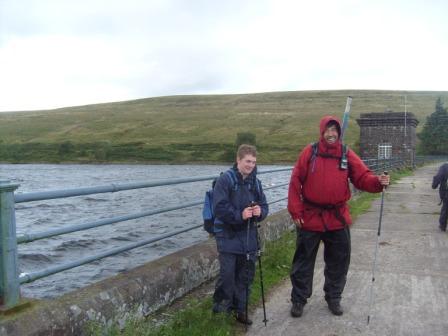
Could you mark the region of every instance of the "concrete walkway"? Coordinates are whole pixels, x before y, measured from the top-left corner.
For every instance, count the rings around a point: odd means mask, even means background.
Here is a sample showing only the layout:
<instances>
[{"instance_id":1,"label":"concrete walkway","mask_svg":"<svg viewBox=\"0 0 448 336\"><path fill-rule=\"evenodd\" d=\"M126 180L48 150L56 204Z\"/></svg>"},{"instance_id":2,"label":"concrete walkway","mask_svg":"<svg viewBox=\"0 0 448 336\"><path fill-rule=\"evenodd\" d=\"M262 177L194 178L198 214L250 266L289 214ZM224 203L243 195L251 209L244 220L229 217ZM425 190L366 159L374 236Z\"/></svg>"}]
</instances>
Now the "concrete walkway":
<instances>
[{"instance_id":1,"label":"concrete walkway","mask_svg":"<svg viewBox=\"0 0 448 336\"><path fill-rule=\"evenodd\" d=\"M432 176L436 173L438 165L432 165L418 169L413 176L404 178L386 190L382 230L378 252L373 304L370 314L370 322L367 327L367 317L369 313L369 299L372 280L372 268L379 217L380 199L374 201L370 210L358 218L352 227L352 259L342 303L344 315L339 317L333 316L329 311L323 297L323 269L322 246L320 250L315 270L313 294L305 308L302 318L294 318L290 316L290 282L286 281L267 298L268 326L264 327L262 308L258 308L252 315L255 324L249 328L248 335L325 335L329 336L356 335L419 335L444 336L448 335L448 234L438 229L438 216L440 209L437 191L431 189Z\"/></svg>"}]
</instances>

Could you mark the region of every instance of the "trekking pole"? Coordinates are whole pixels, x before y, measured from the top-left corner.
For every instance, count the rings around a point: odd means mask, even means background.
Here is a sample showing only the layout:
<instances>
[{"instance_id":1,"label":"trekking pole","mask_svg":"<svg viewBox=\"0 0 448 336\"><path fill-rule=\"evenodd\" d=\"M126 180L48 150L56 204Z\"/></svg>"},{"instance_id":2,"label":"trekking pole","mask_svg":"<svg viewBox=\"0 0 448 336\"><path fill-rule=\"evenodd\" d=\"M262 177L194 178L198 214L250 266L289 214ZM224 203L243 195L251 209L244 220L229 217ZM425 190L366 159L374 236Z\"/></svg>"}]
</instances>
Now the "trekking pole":
<instances>
[{"instance_id":1,"label":"trekking pole","mask_svg":"<svg viewBox=\"0 0 448 336\"><path fill-rule=\"evenodd\" d=\"M248 313L249 293L249 264L250 260L249 247L249 236L250 230L251 218L247 218L247 226L246 247L246 302L245 307L246 321L248 320ZM248 328L248 324L246 322L245 329L247 333Z\"/></svg>"},{"instance_id":2,"label":"trekking pole","mask_svg":"<svg viewBox=\"0 0 448 336\"><path fill-rule=\"evenodd\" d=\"M263 309L264 317L263 321L266 327L267 325L267 321L265 303L264 286L262 270L261 252L260 245L260 241L258 229L258 223L255 219L256 229L257 249L257 254L259 267L260 279L260 285L262 300Z\"/></svg>"},{"instance_id":3,"label":"trekking pole","mask_svg":"<svg viewBox=\"0 0 448 336\"><path fill-rule=\"evenodd\" d=\"M345 110L343 116L341 131L341 137L340 135L341 141L342 143L343 141L346 129L348 125L349 120L349 116L351 108L352 98L353 97L349 96L347 98Z\"/></svg>"},{"instance_id":4,"label":"trekking pole","mask_svg":"<svg viewBox=\"0 0 448 336\"><path fill-rule=\"evenodd\" d=\"M373 299L373 287L375 279L375 273L377 256L379 243L379 238L381 234L381 229L383 210L384 200L384 196L386 187L384 185L383 188L381 195L381 203L380 208L379 223L378 227L376 243L374 255L374 260L372 268L372 280L370 289L369 302L369 307L367 321L367 325L369 325L370 319L370 315ZM388 175L388 171L384 171L384 175Z\"/></svg>"}]
</instances>

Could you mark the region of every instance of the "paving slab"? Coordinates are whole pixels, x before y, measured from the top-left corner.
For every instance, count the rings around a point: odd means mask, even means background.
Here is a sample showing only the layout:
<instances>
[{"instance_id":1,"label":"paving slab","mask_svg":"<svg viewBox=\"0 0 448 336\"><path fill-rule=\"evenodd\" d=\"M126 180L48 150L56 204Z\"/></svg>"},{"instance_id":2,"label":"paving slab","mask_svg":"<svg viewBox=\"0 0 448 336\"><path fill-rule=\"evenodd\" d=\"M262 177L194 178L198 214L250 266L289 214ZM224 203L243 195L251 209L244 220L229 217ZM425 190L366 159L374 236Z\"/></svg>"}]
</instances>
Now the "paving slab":
<instances>
[{"instance_id":1,"label":"paving slab","mask_svg":"<svg viewBox=\"0 0 448 336\"><path fill-rule=\"evenodd\" d=\"M369 211L358 218L351 228L352 246L351 264L342 302L344 314L338 317L331 314L326 306L323 290L323 246L321 246L316 265L313 286L313 294L305 308L302 318L290 317L290 296L291 286L289 280L284 281L278 288L269 294L266 302L268 323L266 328L263 323L263 312L260 306L252 314L254 323L248 330L247 335L324 335L328 336L351 335L363 335L444 336L448 335L448 234L438 229L438 216L440 209L437 190L431 190L432 176L436 174L439 164L422 167L415 171L414 175L402 179L388 188L385 195L383 219L376 266L372 305L369 311L370 293L372 286L372 268L376 243L379 217L380 199L374 201ZM370 322L367 326L367 316L370 316Z\"/></svg>"}]
</instances>

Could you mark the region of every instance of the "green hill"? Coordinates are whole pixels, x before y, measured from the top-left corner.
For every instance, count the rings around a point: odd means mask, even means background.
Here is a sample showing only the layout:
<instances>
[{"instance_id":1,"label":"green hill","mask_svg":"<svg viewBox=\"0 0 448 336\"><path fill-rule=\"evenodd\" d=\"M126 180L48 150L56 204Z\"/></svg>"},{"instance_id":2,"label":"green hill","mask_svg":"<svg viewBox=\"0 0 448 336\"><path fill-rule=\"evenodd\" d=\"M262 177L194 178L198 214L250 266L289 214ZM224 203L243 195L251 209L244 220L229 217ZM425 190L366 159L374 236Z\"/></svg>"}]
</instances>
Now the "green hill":
<instances>
[{"instance_id":1,"label":"green hill","mask_svg":"<svg viewBox=\"0 0 448 336\"><path fill-rule=\"evenodd\" d=\"M9 162L168 162L176 163L189 162L216 162L230 160L233 155L236 136L238 132L251 132L255 134L260 152L259 162L294 162L299 150L318 136L318 121L325 113L342 117L347 95L353 96L352 111L346 139L349 144L356 149L359 136L359 129L355 120L363 112L404 111L403 96L407 95L408 111L414 113L420 121L419 129L425 121L425 117L433 112L437 97L442 97L443 101L448 102L448 92L357 90L339 91L301 91L262 93L254 94L170 96L111 103L90 105L48 110L0 113L0 161Z\"/></svg>"}]
</instances>

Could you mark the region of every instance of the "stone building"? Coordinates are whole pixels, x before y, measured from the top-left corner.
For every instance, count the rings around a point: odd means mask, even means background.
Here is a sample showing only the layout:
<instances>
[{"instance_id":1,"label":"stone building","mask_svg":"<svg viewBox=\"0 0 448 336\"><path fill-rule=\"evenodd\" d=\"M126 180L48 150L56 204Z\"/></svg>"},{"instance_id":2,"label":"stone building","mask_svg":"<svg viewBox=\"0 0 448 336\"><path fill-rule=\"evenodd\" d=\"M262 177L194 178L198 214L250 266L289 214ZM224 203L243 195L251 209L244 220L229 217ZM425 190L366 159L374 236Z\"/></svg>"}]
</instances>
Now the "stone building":
<instances>
[{"instance_id":1,"label":"stone building","mask_svg":"<svg viewBox=\"0 0 448 336\"><path fill-rule=\"evenodd\" d=\"M381 159L396 158L401 158L413 164L415 156L416 144L416 128L418 121L412 113L398 112L385 112L381 113L365 113L361 114L357 122L360 127L360 154L362 159L375 158Z\"/></svg>"}]
</instances>

